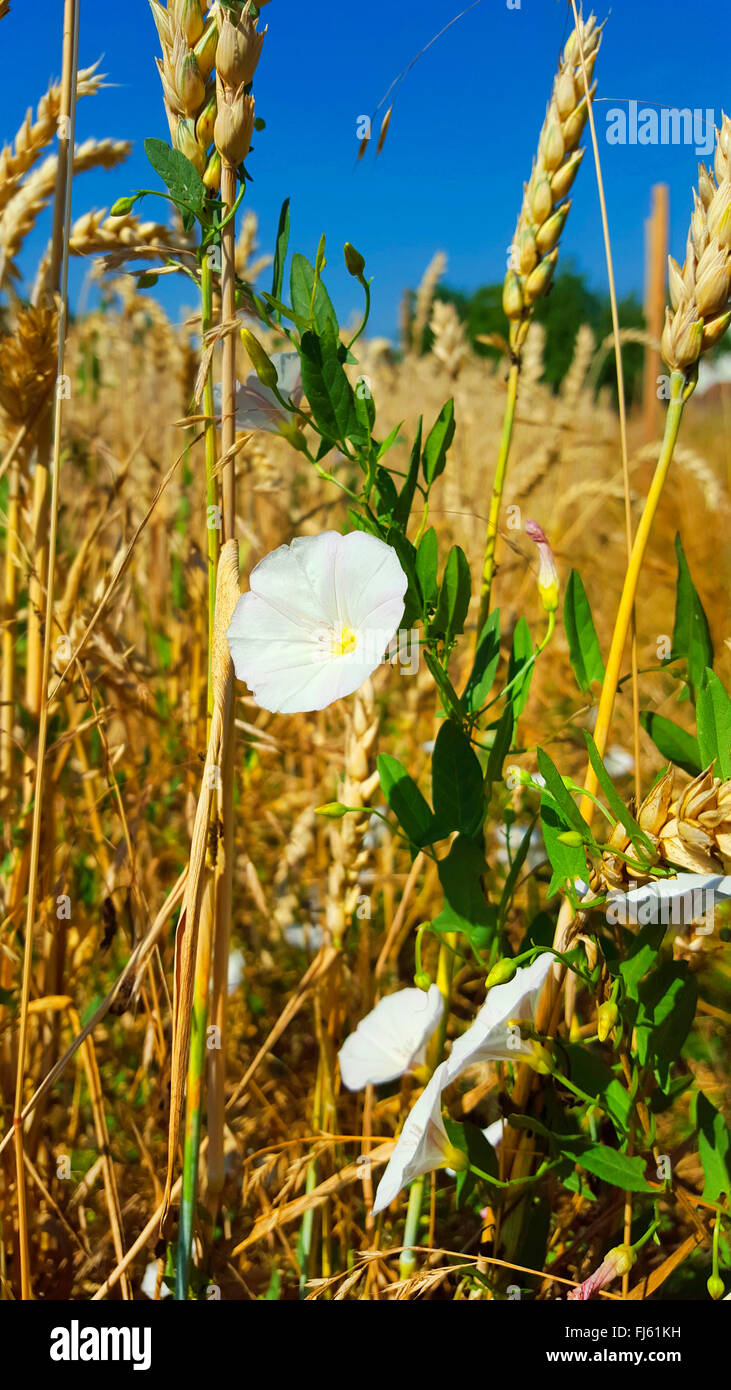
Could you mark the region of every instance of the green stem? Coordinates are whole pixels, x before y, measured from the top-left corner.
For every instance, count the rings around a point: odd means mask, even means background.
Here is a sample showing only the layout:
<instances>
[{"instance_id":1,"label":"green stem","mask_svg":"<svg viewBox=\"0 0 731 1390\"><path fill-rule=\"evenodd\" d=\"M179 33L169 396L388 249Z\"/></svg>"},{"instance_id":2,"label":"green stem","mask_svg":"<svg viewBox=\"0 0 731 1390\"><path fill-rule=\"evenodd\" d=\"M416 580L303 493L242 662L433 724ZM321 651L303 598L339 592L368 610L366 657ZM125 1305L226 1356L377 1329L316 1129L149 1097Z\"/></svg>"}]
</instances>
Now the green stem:
<instances>
[{"instance_id":1,"label":"green stem","mask_svg":"<svg viewBox=\"0 0 731 1390\"><path fill-rule=\"evenodd\" d=\"M495 553L501 504L511 443L517 395L520 364L516 358L511 364L508 380L508 391L504 414L502 433L492 493L483 563L480 607L477 628L478 638L490 610L491 590L494 572Z\"/></svg>"},{"instance_id":2,"label":"green stem","mask_svg":"<svg viewBox=\"0 0 731 1390\"><path fill-rule=\"evenodd\" d=\"M183 1146L183 1174L176 1274L176 1300L187 1300L198 1177L202 1113L202 1077L205 1064L213 908L211 898L214 883L209 878L202 906L192 1012L192 1029L186 1088L186 1116ZM219 546L219 529L210 522L217 517L218 495L216 473L216 426L212 372L208 371L204 387L203 402L205 416L206 522L208 570L208 618L207 743L213 707L212 671L212 645ZM211 266L207 254L201 256L201 330L203 339L213 323L213 299Z\"/></svg>"},{"instance_id":3,"label":"green stem","mask_svg":"<svg viewBox=\"0 0 731 1390\"><path fill-rule=\"evenodd\" d=\"M406 1280L413 1276L416 1266L416 1252L413 1247L418 1244L418 1230L421 1214L425 1181L425 1175L421 1175L413 1181L409 1190L409 1199L404 1231L404 1248L401 1254L399 1264L399 1272L401 1279Z\"/></svg>"}]
</instances>

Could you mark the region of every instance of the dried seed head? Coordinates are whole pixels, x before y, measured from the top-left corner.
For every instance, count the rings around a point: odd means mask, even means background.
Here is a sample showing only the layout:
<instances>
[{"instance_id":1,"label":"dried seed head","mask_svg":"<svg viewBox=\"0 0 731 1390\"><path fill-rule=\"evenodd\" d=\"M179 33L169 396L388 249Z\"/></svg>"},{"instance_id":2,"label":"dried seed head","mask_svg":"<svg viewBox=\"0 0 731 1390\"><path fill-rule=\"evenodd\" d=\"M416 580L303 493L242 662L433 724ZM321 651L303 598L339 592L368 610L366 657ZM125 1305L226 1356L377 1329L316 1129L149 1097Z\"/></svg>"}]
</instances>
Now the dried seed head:
<instances>
[{"instance_id":1,"label":"dried seed head","mask_svg":"<svg viewBox=\"0 0 731 1390\"><path fill-rule=\"evenodd\" d=\"M218 28L214 19L210 17L200 38L196 44L194 50L199 69L203 78L207 80L215 66L216 54L218 42Z\"/></svg>"},{"instance_id":2,"label":"dried seed head","mask_svg":"<svg viewBox=\"0 0 731 1390\"><path fill-rule=\"evenodd\" d=\"M196 138L194 121L188 117L182 117L178 120L175 130L174 143L176 148L189 159L201 176L206 166L207 151L199 144Z\"/></svg>"},{"instance_id":3,"label":"dried seed head","mask_svg":"<svg viewBox=\"0 0 731 1390\"><path fill-rule=\"evenodd\" d=\"M663 357L672 370L693 371L701 354L721 340L731 318L731 181L727 153L731 139L731 121L723 114L721 126L716 132L715 176L703 165L699 165L698 192L694 191L694 205L682 271L673 258L669 259L669 292L672 310L668 309L662 340Z\"/></svg>"},{"instance_id":4,"label":"dried seed head","mask_svg":"<svg viewBox=\"0 0 731 1390\"><path fill-rule=\"evenodd\" d=\"M245 9L238 20L233 22L229 10L224 13L216 55L216 68L219 75L228 86L235 88L251 83L258 64L265 35L266 29L260 34L256 31L257 20L253 19L249 11Z\"/></svg>"},{"instance_id":5,"label":"dried seed head","mask_svg":"<svg viewBox=\"0 0 731 1390\"><path fill-rule=\"evenodd\" d=\"M526 192L513 241L515 255L505 283L503 303L510 322L510 343L512 351L518 355L525 339L532 314L532 306L550 287L558 254L557 247L570 205L558 206L571 188L584 152L576 148L588 116L584 76L590 81L601 40L602 28L591 15L586 22L580 17L578 27L569 38L560 61L538 146L538 152Z\"/></svg>"},{"instance_id":6,"label":"dried seed head","mask_svg":"<svg viewBox=\"0 0 731 1390\"><path fill-rule=\"evenodd\" d=\"M171 7L174 11L177 22L187 42L191 47L196 44L203 31L204 25L203 13L200 0L177 0L176 4Z\"/></svg>"},{"instance_id":7,"label":"dried seed head","mask_svg":"<svg viewBox=\"0 0 731 1390\"><path fill-rule=\"evenodd\" d=\"M244 160L249 150L253 131L254 115L254 98L250 95L245 95L244 84L234 93L230 101L225 98L219 83L218 100L218 110L214 130L214 141L224 163L237 166Z\"/></svg>"}]
</instances>

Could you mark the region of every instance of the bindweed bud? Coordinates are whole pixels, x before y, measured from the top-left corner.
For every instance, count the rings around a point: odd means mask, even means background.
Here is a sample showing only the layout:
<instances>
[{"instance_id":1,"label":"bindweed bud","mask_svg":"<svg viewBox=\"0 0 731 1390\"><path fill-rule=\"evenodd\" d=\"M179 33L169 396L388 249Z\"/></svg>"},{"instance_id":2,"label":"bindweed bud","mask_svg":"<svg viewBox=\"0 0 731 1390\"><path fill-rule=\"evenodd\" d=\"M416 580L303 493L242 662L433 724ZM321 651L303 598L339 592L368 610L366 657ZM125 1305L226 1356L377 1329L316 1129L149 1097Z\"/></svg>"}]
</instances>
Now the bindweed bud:
<instances>
[{"instance_id":1,"label":"bindweed bud","mask_svg":"<svg viewBox=\"0 0 731 1390\"><path fill-rule=\"evenodd\" d=\"M315 808L315 814L322 816L325 818L336 820L341 818L348 812L348 807L339 802L335 801L323 805L319 807Z\"/></svg>"},{"instance_id":2,"label":"bindweed bud","mask_svg":"<svg viewBox=\"0 0 731 1390\"><path fill-rule=\"evenodd\" d=\"M725 1289L724 1283L718 1274L711 1274L708 1279L706 1284L707 1290L710 1296L714 1301L718 1301L724 1297Z\"/></svg>"},{"instance_id":3,"label":"bindweed bud","mask_svg":"<svg viewBox=\"0 0 731 1390\"><path fill-rule=\"evenodd\" d=\"M117 217L121 217L128 216L140 194L119 198L112 206L110 210L110 216Z\"/></svg>"},{"instance_id":4,"label":"bindweed bud","mask_svg":"<svg viewBox=\"0 0 731 1390\"><path fill-rule=\"evenodd\" d=\"M619 1012L616 1003L610 999L601 1004L597 1010L597 1031L598 1037L601 1042L605 1042L615 1027L619 1016Z\"/></svg>"},{"instance_id":5,"label":"bindweed bud","mask_svg":"<svg viewBox=\"0 0 731 1390\"><path fill-rule=\"evenodd\" d=\"M636 1261L636 1256L634 1251L630 1245L626 1244L621 1244L608 1252L606 1259L613 1262L616 1277L621 1277L630 1272Z\"/></svg>"},{"instance_id":6,"label":"bindweed bud","mask_svg":"<svg viewBox=\"0 0 731 1390\"><path fill-rule=\"evenodd\" d=\"M518 968L518 965L514 958L506 958L497 961L490 971L486 979L485 985L487 990L499 985L507 983L514 978Z\"/></svg>"},{"instance_id":7,"label":"bindweed bud","mask_svg":"<svg viewBox=\"0 0 731 1390\"><path fill-rule=\"evenodd\" d=\"M425 971L419 971L414 976L414 984L416 988L424 991L428 991L432 982L430 975Z\"/></svg>"},{"instance_id":8,"label":"bindweed bud","mask_svg":"<svg viewBox=\"0 0 731 1390\"><path fill-rule=\"evenodd\" d=\"M551 613L556 611L558 607L559 595L558 575L551 547L541 527L535 521L528 521L525 528L527 536L537 544L539 552L539 564L538 587L543 606L545 611Z\"/></svg>"},{"instance_id":9,"label":"bindweed bud","mask_svg":"<svg viewBox=\"0 0 731 1390\"><path fill-rule=\"evenodd\" d=\"M356 278L361 278L365 267L365 261L363 256L347 241L344 246L344 256L346 267L350 275Z\"/></svg>"},{"instance_id":10,"label":"bindweed bud","mask_svg":"<svg viewBox=\"0 0 731 1390\"><path fill-rule=\"evenodd\" d=\"M278 377L276 368L267 355L263 347L255 336L248 330L244 328L241 331L241 337L260 382L271 390L276 390L278 385Z\"/></svg>"},{"instance_id":11,"label":"bindweed bud","mask_svg":"<svg viewBox=\"0 0 731 1390\"><path fill-rule=\"evenodd\" d=\"M572 848L579 848L585 842L579 830L568 830L558 834L557 839L563 844Z\"/></svg>"}]
</instances>

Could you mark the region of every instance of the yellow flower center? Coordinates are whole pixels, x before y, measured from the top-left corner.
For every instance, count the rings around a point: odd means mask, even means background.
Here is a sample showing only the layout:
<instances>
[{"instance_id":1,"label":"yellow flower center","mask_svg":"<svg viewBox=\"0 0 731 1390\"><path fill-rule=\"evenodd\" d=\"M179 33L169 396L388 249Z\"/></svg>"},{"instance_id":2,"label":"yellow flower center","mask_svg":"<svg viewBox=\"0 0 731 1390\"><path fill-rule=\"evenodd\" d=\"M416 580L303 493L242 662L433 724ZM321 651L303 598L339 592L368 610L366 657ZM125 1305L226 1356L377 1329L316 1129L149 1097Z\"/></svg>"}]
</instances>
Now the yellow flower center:
<instances>
[{"instance_id":1,"label":"yellow flower center","mask_svg":"<svg viewBox=\"0 0 731 1390\"><path fill-rule=\"evenodd\" d=\"M344 625L339 634L333 634L331 638L331 645L330 649L332 657L340 657L356 651L357 641L356 635L350 627Z\"/></svg>"}]
</instances>

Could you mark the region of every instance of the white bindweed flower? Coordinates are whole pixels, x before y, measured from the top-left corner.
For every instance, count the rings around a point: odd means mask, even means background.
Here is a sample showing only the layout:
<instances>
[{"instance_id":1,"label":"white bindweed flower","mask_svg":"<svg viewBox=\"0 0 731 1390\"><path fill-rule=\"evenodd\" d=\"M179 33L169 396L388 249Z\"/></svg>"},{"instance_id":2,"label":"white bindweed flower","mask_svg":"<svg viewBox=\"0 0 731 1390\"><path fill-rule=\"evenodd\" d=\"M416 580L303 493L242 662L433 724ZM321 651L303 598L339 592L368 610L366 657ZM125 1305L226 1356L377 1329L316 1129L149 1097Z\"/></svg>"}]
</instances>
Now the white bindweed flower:
<instances>
[{"instance_id":1,"label":"white bindweed flower","mask_svg":"<svg viewBox=\"0 0 731 1390\"><path fill-rule=\"evenodd\" d=\"M731 898L731 875L713 875L693 873L682 873L673 878L650 881L625 893L611 892L608 898L608 909L615 921L644 925L651 923L671 923L675 925L688 925L708 915L712 918L714 907L722 902Z\"/></svg>"},{"instance_id":2,"label":"white bindweed flower","mask_svg":"<svg viewBox=\"0 0 731 1390\"><path fill-rule=\"evenodd\" d=\"M300 537L268 554L251 572L250 591L239 598L227 634L236 676L249 686L258 705L272 712L290 713L318 710L357 690L380 663L403 615L407 578L393 549L377 537L358 531L343 536L333 530L311 537Z\"/></svg>"},{"instance_id":3,"label":"white bindweed flower","mask_svg":"<svg viewBox=\"0 0 731 1390\"><path fill-rule=\"evenodd\" d=\"M450 1144L442 1118L441 1105L442 1092L447 1082L447 1063L442 1063L437 1069L407 1118L400 1136L379 1184L372 1209L375 1216L393 1201L400 1191L417 1177L441 1167L456 1169L465 1166L464 1156Z\"/></svg>"},{"instance_id":4,"label":"white bindweed flower","mask_svg":"<svg viewBox=\"0 0 731 1390\"><path fill-rule=\"evenodd\" d=\"M554 961L551 952L543 952L529 967L519 967L513 979L504 984L492 987L473 1024L453 1045L447 1064L448 1080L452 1081L473 1063L503 1060L510 1062L533 1054L533 1042L521 1036L520 1021L533 1024L538 998Z\"/></svg>"},{"instance_id":5,"label":"white bindweed flower","mask_svg":"<svg viewBox=\"0 0 731 1390\"><path fill-rule=\"evenodd\" d=\"M254 371L247 375L245 382L236 381L236 432L251 432L260 430L277 433L282 423L292 422L293 414L282 405L273 391L262 383ZM299 354L295 352L278 352L272 354L270 360L277 372L277 388L282 397L298 407L303 395ZM222 406L221 387L217 383L214 393L217 414L220 416Z\"/></svg>"},{"instance_id":6,"label":"white bindweed flower","mask_svg":"<svg viewBox=\"0 0 731 1390\"><path fill-rule=\"evenodd\" d=\"M426 1044L440 1021L443 1011L442 995L436 985L432 984L427 992L417 988L407 988L382 998L372 1011L363 1018L344 1043L339 1053L340 1071L344 1086L352 1092L370 1084L378 1085L394 1080L424 1060Z\"/></svg>"},{"instance_id":7,"label":"white bindweed flower","mask_svg":"<svg viewBox=\"0 0 731 1390\"><path fill-rule=\"evenodd\" d=\"M158 1261L151 1261L146 1267L144 1275L140 1285L140 1290L149 1300L154 1300L157 1283L157 1279ZM159 1296L161 1300L171 1296L171 1290L167 1287L164 1278L160 1286L160 1292Z\"/></svg>"}]
</instances>

